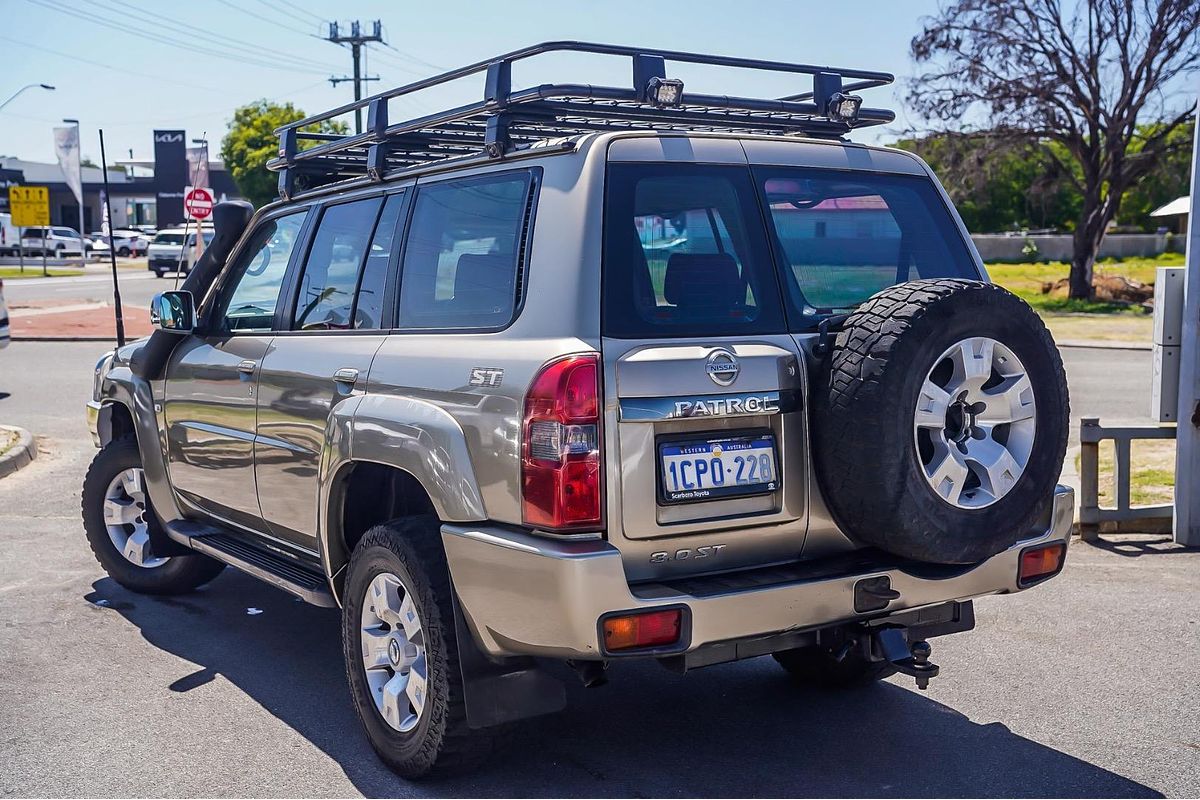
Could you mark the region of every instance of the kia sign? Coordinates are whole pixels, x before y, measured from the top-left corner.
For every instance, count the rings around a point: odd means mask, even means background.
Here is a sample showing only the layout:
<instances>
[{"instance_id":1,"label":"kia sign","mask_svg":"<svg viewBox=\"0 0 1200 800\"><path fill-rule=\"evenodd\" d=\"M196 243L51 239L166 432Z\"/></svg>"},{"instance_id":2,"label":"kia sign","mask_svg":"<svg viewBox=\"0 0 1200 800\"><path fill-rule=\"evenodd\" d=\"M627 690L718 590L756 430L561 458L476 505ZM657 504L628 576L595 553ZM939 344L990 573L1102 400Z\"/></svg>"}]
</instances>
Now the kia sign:
<instances>
[{"instance_id":1,"label":"kia sign","mask_svg":"<svg viewBox=\"0 0 1200 800\"><path fill-rule=\"evenodd\" d=\"M185 186L190 182L185 154L185 132L181 130L154 130L154 154L155 158L154 179L156 194L156 204L157 222L160 227L169 227L184 221L183 200Z\"/></svg>"},{"instance_id":2,"label":"kia sign","mask_svg":"<svg viewBox=\"0 0 1200 800\"><path fill-rule=\"evenodd\" d=\"M185 192L184 203L184 209L189 219L198 220L204 220L212 214L214 199L210 190L202 187L188 187Z\"/></svg>"}]
</instances>

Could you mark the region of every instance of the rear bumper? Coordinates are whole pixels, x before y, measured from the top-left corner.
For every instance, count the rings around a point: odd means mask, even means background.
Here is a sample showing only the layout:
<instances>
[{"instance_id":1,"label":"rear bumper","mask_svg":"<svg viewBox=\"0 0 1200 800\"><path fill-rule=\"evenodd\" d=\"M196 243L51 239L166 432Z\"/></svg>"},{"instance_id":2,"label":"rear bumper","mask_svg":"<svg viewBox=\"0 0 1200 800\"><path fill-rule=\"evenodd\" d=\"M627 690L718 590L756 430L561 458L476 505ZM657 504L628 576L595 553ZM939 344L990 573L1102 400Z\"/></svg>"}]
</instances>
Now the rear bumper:
<instances>
[{"instance_id":1,"label":"rear bumper","mask_svg":"<svg viewBox=\"0 0 1200 800\"><path fill-rule=\"evenodd\" d=\"M688 608L690 636L674 653L690 652L715 643L813 629L987 595L1018 592L1017 574L1021 551L1031 545L1069 540L1074 508L1074 490L1058 486L1045 530L980 564L952 574L892 567L853 569L844 573L822 574L759 586L730 586L730 582L711 580L702 592L687 586L702 580L629 586L619 551L607 543L557 541L497 527L443 525L442 533L451 573L463 611L481 649L494 656L525 654L561 658L595 659L604 657L598 635L600 618L609 612L648 610L672 605ZM886 576L899 596L882 611L859 613L854 608L855 584L863 578Z\"/></svg>"}]
</instances>

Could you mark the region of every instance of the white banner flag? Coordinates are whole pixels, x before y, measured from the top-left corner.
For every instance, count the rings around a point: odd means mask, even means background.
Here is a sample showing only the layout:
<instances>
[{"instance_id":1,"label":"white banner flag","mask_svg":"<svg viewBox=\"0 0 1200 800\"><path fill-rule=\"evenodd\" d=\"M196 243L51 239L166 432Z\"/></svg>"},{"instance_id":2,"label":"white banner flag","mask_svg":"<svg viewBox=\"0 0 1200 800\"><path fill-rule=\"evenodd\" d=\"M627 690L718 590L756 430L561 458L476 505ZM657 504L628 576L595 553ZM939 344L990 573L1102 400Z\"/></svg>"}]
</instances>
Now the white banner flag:
<instances>
[{"instance_id":1,"label":"white banner flag","mask_svg":"<svg viewBox=\"0 0 1200 800\"><path fill-rule=\"evenodd\" d=\"M208 153L207 145L185 149L189 168L189 177L192 187L210 188L209 166L207 157Z\"/></svg>"},{"instance_id":2,"label":"white banner flag","mask_svg":"<svg viewBox=\"0 0 1200 800\"><path fill-rule=\"evenodd\" d=\"M101 189L100 198L102 219L101 226L101 232L106 242L111 243L111 238L110 221L108 211L108 205L106 199L106 193Z\"/></svg>"},{"instance_id":3,"label":"white banner flag","mask_svg":"<svg viewBox=\"0 0 1200 800\"><path fill-rule=\"evenodd\" d=\"M78 203L82 206L81 157L80 153L79 130L77 126L53 128L56 154L61 168L64 174L66 183L76 197Z\"/></svg>"}]
</instances>

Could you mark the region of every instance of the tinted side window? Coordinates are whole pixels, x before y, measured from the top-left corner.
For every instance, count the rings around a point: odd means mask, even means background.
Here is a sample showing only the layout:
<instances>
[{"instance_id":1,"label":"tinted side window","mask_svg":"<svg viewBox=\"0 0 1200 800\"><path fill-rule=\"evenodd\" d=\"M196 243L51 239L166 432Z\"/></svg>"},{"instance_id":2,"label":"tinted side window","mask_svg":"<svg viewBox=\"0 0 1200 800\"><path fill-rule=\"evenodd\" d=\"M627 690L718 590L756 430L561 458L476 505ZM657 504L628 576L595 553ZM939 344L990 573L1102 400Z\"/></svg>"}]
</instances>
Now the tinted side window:
<instances>
[{"instance_id":1,"label":"tinted side window","mask_svg":"<svg viewBox=\"0 0 1200 800\"><path fill-rule=\"evenodd\" d=\"M353 303L360 273L382 201L376 198L333 205L324 210L306 260L296 302L291 328L295 330L339 330L353 328Z\"/></svg>"},{"instance_id":2,"label":"tinted side window","mask_svg":"<svg viewBox=\"0 0 1200 800\"><path fill-rule=\"evenodd\" d=\"M531 176L523 173L448 182L418 189L412 221L406 245L401 284L400 328L500 328L512 320L517 300L520 247Z\"/></svg>"},{"instance_id":3,"label":"tinted side window","mask_svg":"<svg viewBox=\"0 0 1200 800\"><path fill-rule=\"evenodd\" d=\"M386 326L383 318L386 280L394 240L397 234L404 202L404 194L393 194L388 197L377 225L363 269L356 300L354 316L356 329L378 329Z\"/></svg>"},{"instance_id":4,"label":"tinted side window","mask_svg":"<svg viewBox=\"0 0 1200 800\"><path fill-rule=\"evenodd\" d=\"M265 221L255 230L230 274L231 280L230 289L223 292L224 300L218 307L216 318L223 329L230 331L260 331L271 330L276 307L289 260L296 245L307 210Z\"/></svg>"},{"instance_id":5,"label":"tinted side window","mask_svg":"<svg viewBox=\"0 0 1200 800\"><path fill-rule=\"evenodd\" d=\"M779 333L784 330L783 314L773 266L748 170L737 167L643 164L609 165L604 246L604 334L629 338Z\"/></svg>"}]
</instances>

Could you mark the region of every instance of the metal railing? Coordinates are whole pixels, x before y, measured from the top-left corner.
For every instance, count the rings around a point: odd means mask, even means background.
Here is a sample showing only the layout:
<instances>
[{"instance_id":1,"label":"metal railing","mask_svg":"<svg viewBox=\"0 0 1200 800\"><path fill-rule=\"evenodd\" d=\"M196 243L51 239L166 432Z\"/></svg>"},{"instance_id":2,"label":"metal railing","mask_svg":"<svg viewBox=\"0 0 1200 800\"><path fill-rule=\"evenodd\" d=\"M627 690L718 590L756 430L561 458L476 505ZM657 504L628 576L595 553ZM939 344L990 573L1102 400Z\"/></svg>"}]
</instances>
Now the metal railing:
<instances>
[{"instance_id":1,"label":"metal railing","mask_svg":"<svg viewBox=\"0 0 1200 800\"><path fill-rule=\"evenodd\" d=\"M1081 539L1093 540L1098 536L1100 523L1150 519L1170 519L1173 514L1174 504L1131 506L1131 444L1133 440L1176 439L1175 427L1133 426L1103 427L1097 417L1083 417L1080 426L1080 441L1081 445L1080 472L1081 487L1079 519ZM1100 443L1110 439L1114 444L1114 484L1116 499L1116 507L1101 507L1099 503Z\"/></svg>"}]
</instances>

